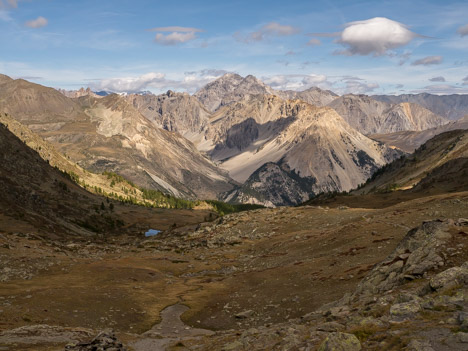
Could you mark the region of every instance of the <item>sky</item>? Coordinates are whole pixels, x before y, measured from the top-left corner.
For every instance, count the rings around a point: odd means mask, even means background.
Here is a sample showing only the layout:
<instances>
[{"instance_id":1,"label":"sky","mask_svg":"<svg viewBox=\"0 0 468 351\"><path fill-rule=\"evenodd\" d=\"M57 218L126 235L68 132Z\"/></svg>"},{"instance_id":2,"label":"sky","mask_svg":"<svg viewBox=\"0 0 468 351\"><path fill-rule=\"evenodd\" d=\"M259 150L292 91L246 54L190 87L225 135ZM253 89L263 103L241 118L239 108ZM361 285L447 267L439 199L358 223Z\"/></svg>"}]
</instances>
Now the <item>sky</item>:
<instances>
[{"instance_id":1,"label":"sky","mask_svg":"<svg viewBox=\"0 0 468 351\"><path fill-rule=\"evenodd\" d=\"M313 0L253 0L207 1L185 0L172 1L146 0L0 0L0 72L15 78L23 78L43 85L73 90L81 87L118 92L150 91L160 93L169 89L193 93L207 83L228 72L234 72L244 76L251 74L277 89L303 90L315 86L338 93L395 94L428 92L437 94L468 93L468 1L402 0L385 1Z\"/></svg>"}]
</instances>

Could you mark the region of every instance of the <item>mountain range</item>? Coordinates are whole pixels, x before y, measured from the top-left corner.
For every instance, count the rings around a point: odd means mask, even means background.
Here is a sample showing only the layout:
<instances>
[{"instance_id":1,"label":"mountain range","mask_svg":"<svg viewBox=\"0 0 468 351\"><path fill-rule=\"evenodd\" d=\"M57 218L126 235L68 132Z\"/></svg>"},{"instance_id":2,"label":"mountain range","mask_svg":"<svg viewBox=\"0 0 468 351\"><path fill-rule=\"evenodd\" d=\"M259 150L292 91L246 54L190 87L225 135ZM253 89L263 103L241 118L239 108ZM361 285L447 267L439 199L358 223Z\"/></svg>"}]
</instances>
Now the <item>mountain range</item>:
<instances>
[{"instance_id":1,"label":"mountain range","mask_svg":"<svg viewBox=\"0 0 468 351\"><path fill-rule=\"evenodd\" d=\"M425 108L407 97L375 97L351 94L339 96L330 91L314 87L300 92L275 90L253 76L244 77L230 72L206 85L193 95L169 91L163 94L112 94L102 97L87 89L75 91L59 91L22 80L14 80L6 76L0 76L0 111L7 113L43 138L78 165L93 172L111 171L121 175L143 187L160 190L182 198L197 199L221 199L226 201L263 204L269 206L294 205L307 200L315 194L333 191L348 191L363 183L379 168L412 149L396 143L404 133L423 142L439 132L463 126L463 120L450 122L447 118L454 118L464 111L463 98L459 98L456 107L457 115L449 106L454 97L448 95L447 102L438 104L428 101L442 101L444 97L430 98L424 95Z\"/></svg>"}]
</instances>

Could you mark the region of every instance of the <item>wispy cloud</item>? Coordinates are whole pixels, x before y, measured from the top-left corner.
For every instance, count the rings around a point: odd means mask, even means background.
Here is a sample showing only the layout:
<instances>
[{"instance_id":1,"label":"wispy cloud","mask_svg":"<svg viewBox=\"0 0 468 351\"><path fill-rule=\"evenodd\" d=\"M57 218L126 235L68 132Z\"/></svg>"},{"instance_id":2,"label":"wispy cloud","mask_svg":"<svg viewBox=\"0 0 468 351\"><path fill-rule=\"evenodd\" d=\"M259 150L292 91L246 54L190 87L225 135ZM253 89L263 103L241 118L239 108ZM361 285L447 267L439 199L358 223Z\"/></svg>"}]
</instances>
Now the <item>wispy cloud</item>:
<instances>
[{"instance_id":1,"label":"wispy cloud","mask_svg":"<svg viewBox=\"0 0 468 351\"><path fill-rule=\"evenodd\" d=\"M47 26L48 22L49 21L45 18L41 16L40 16L33 20L31 20L26 22L25 25L30 28L39 28Z\"/></svg>"},{"instance_id":2,"label":"wispy cloud","mask_svg":"<svg viewBox=\"0 0 468 351\"><path fill-rule=\"evenodd\" d=\"M256 42L262 41L272 37L276 37L289 36L299 33L300 29L296 27L289 25L283 25L276 22L271 22L264 25L257 31L252 32L245 36L244 36L238 32L233 35L239 41L247 43Z\"/></svg>"},{"instance_id":3,"label":"wispy cloud","mask_svg":"<svg viewBox=\"0 0 468 351\"><path fill-rule=\"evenodd\" d=\"M378 17L367 20L352 22L347 24L345 29L340 34L338 42L347 48L337 52L338 54L349 55L368 55L372 54L375 56L387 55L389 51L406 45L419 35L409 30L406 25L383 17Z\"/></svg>"},{"instance_id":4,"label":"wispy cloud","mask_svg":"<svg viewBox=\"0 0 468 351\"><path fill-rule=\"evenodd\" d=\"M468 35L468 24L465 25L461 26L460 26L457 31L458 34L463 37Z\"/></svg>"},{"instance_id":5,"label":"wispy cloud","mask_svg":"<svg viewBox=\"0 0 468 351\"><path fill-rule=\"evenodd\" d=\"M314 38L310 39L306 44L308 46L314 46L322 44L320 43L322 42L318 39Z\"/></svg>"},{"instance_id":6,"label":"wispy cloud","mask_svg":"<svg viewBox=\"0 0 468 351\"><path fill-rule=\"evenodd\" d=\"M196 33L204 32L202 29L190 27L172 26L167 27L159 27L148 29L150 31L158 32L155 36L154 41L159 44L164 45L170 46L185 43L193 40L197 38ZM171 32L168 34L162 34L167 32Z\"/></svg>"},{"instance_id":7,"label":"wispy cloud","mask_svg":"<svg viewBox=\"0 0 468 351\"><path fill-rule=\"evenodd\" d=\"M110 91L115 92L138 92L144 90L153 85L161 83L165 81L165 76L163 73L152 72L145 74L138 77L132 77L116 78L104 79L92 84L91 85L93 89Z\"/></svg>"},{"instance_id":8,"label":"wispy cloud","mask_svg":"<svg viewBox=\"0 0 468 351\"><path fill-rule=\"evenodd\" d=\"M275 75L267 77L263 77L262 80L271 87L275 89L282 90L294 90L298 91L303 90L309 88L313 86L317 86L328 87L327 76L323 75L311 74L291 74L287 75Z\"/></svg>"},{"instance_id":9,"label":"wispy cloud","mask_svg":"<svg viewBox=\"0 0 468 351\"><path fill-rule=\"evenodd\" d=\"M157 27L149 29L147 30L149 31L162 32L176 32L187 33L192 32L194 33L199 32L203 32L203 30L201 29L190 27L173 26L170 26L166 27Z\"/></svg>"},{"instance_id":10,"label":"wispy cloud","mask_svg":"<svg viewBox=\"0 0 468 351\"><path fill-rule=\"evenodd\" d=\"M463 81L462 85L463 84L464 85L468 85L468 76L464 77L466 78L463 78L462 82Z\"/></svg>"},{"instance_id":11,"label":"wispy cloud","mask_svg":"<svg viewBox=\"0 0 468 351\"><path fill-rule=\"evenodd\" d=\"M410 64L414 66L421 65L425 66L432 65L441 64L443 61L443 57L441 56L429 56L422 58L415 61Z\"/></svg>"},{"instance_id":12,"label":"wispy cloud","mask_svg":"<svg viewBox=\"0 0 468 351\"><path fill-rule=\"evenodd\" d=\"M379 84L374 82L370 82L370 83L360 78L356 77L352 77L348 78L344 78L343 81L345 84L345 88L343 89L343 93L361 94L373 92L381 86Z\"/></svg>"},{"instance_id":13,"label":"wispy cloud","mask_svg":"<svg viewBox=\"0 0 468 351\"><path fill-rule=\"evenodd\" d=\"M420 89L413 91L413 93L417 93L424 92L435 94L464 94L468 93L468 89L458 86L446 84L437 84L439 85L434 85L426 86Z\"/></svg>"},{"instance_id":14,"label":"wispy cloud","mask_svg":"<svg viewBox=\"0 0 468 351\"><path fill-rule=\"evenodd\" d=\"M0 9L5 8L11 7L12 8L17 8L19 0L0 0Z\"/></svg>"},{"instance_id":15,"label":"wispy cloud","mask_svg":"<svg viewBox=\"0 0 468 351\"><path fill-rule=\"evenodd\" d=\"M430 78L429 81L434 82L446 82L446 79L442 76L438 76L436 77Z\"/></svg>"}]
</instances>

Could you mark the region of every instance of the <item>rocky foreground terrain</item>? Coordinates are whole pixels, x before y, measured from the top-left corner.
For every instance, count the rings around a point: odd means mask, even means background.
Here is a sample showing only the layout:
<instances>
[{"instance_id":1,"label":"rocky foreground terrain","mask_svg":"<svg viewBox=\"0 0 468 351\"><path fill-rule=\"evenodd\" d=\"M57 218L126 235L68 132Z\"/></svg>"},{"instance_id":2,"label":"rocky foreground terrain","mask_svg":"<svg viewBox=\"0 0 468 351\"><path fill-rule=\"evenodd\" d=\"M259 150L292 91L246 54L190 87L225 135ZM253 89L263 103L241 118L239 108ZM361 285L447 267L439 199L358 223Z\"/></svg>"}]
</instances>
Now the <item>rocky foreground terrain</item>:
<instances>
[{"instance_id":1,"label":"rocky foreground terrain","mask_svg":"<svg viewBox=\"0 0 468 351\"><path fill-rule=\"evenodd\" d=\"M32 228L0 228L0 330L0 347L4 350L94 350L98 349L131 350L341 350L332 345L342 345L342 350L467 350L466 312L468 236L468 192L460 192L420 198L381 209L315 206L258 210L228 215L211 222L168 229L155 237L145 238L142 233L105 236L83 242L72 237L51 240L46 233L37 234Z\"/></svg>"}]
</instances>

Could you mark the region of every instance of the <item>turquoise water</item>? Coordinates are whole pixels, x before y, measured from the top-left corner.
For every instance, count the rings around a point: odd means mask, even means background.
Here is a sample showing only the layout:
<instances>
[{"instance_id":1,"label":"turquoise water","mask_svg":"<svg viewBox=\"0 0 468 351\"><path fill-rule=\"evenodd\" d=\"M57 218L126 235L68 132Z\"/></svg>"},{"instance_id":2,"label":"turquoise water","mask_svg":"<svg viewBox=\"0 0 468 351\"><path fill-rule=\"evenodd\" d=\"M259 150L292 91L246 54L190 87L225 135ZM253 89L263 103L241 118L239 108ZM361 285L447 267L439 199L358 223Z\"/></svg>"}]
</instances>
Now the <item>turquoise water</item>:
<instances>
[{"instance_id":1,"label":"turquoise water","mask_svg":"<svg viewBox=\"0 0 468 351\"><path fill-rule=\"evenodd\" d=\"M147 237L156 235L161 232L160 230L150 229L145 233L146 238Z\"/></svg>"}]
</instances>

